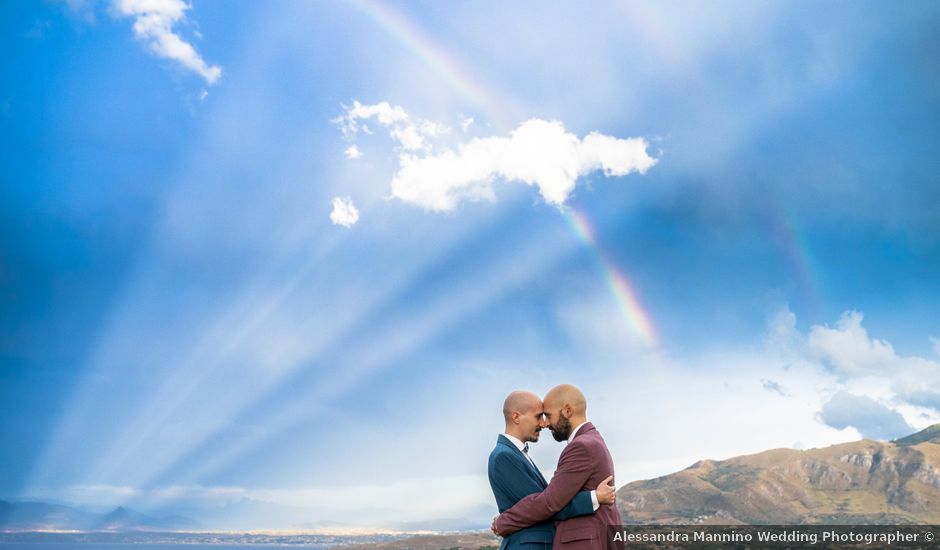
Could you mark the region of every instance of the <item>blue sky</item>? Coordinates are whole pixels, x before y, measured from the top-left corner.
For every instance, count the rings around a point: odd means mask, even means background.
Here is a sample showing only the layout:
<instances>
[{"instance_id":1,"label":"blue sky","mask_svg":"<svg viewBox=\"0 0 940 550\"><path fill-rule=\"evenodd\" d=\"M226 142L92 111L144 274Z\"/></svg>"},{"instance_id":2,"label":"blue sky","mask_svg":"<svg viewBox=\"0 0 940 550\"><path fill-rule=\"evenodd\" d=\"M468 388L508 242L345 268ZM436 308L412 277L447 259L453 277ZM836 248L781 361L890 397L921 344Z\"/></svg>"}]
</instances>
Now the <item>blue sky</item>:
<instances>
[{"instance_id":1,"label":"blue sky","mask_svg":"<svg viewBox=\"0 0 940 550\"><path fill-rule=\"evenodd\" d=\"M0 159L1 439L0 496L160 510L219 506L246 498L295 507L305 518L373 523L479 514L493 506L483 465L501 424L501 399L514 388L543 392L561 381L580 385L589 398L589 413L612 447L619 484L668 473L694 462L776 447L806 448L866 437L890 439L940 421L940 93L938 7L930 2L887 3L599 3L584 11L564 3L208 2L3 2ZM548 475L561 447L544 439L533 452Z\"/></svg>"}]
</instances>

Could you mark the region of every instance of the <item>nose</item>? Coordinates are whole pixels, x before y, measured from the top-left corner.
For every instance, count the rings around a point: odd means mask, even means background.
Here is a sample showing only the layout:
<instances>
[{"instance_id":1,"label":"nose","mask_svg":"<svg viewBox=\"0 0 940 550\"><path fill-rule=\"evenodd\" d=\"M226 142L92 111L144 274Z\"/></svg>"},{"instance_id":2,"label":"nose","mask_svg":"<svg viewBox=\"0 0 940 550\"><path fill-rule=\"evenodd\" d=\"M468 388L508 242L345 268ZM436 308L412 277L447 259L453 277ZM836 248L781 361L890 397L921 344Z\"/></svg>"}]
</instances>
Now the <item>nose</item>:
<instances>
[{"instance_id":1,"label":"nose","mask_svg":"<svg viewBox=\"0 0 940 550\"><path fill-rule=\"evenodd\" d=\"M539 426L540 428L544 428L548 426L548 423L544 416L539 419Z\"/></svg>"}]
</instances>

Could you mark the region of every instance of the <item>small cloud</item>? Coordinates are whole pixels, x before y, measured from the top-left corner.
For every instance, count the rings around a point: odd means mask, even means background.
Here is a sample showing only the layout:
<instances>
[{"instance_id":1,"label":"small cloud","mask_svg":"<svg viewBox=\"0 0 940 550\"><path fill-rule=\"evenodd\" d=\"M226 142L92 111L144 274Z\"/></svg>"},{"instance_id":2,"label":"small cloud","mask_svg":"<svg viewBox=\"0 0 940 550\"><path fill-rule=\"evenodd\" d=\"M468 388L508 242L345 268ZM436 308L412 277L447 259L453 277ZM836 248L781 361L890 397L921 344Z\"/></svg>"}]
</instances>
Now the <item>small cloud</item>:
<instances>
[{"instance_id":1,"label":"small cloud","mask_svg":"<svg viewBox=\"0 0 940 550\"><path fill-rule=\"evenodd\" d=\"M200 94L199 100L201 101L201 102L205 100L208 95L208 91L205 89L203 89Z\"/></svg>"},{"instance_id":2,"label":"small cloud","mask_svg":"<svg viewBox=\"0 0 940 550\"><path fill-rule=\"evenodd\" d=\"M104 503L110 505L116 502L120 502L132 498L138 497L143 493L140 489L127 486L100 484L77 484L66 487L61 496L74 501L91 504L100 504Z\"/></svg>"},{"instance_id":3,"label":"small cloud","mask_svg":"<svg viewBox=\"0 0 940 550\"><path fill-rule=\"evenodd\" d=\"M358 149L356 145L352 145L345 150L345 154L348 159L356 159L362 157L362 152Z\"/></svg>"},{"instance_id":4,"label":"small cloud","mask_svg":"<svg viewBox=\"0 0 940 550\"><path fill-rule=\"evenodd\" d=\"M64 0L64 3L68 10L90 25L94 25L96 22L95 7L96 0Z\"/></svg>"},{"instance_id":5,"label":"small cloud","mask_svg":"<svg viewBox=\"0 0 940 550\"><path fill-rule=\"evenodd\" d=\"M216 505L222 505L246 498L246 489L239 487L220 486L210 487L198 485L174 485L165 487L157 487L149 490L149 495L158 501L170 501L199 502Z\"/></svg>"},{"instance_id":6,"label":"small cloud","mask_svg":"<svg viewBox=\"0 0 940 550\"><path fill-rule=\"evenodd\" d=\"M841 430L850 427L856 428L863 437L881 440L889 440L908 435L916 431L904 418L900 413L867 396L854 395L845 391L840 391L833 396L823 407L819 414L820 420L831 427Z\"/></svg>"},{"instance_id":7,"label":"small cloud","mask_svg":"<svg viewBox=\"0 0 940 550\"><path fill-rule=\"evenodd\" d=\"M369 134L373 133L359 121L375 118L382 126L390 126L399 122L408 123L410 118L400 106L393 107L387 101L372 105L363 105L355 100L352 107L346 109L345 115L334 120L339 126L344 135L348 138L352 138L360 129Z\"/></svg>"},{"instance_id":8,"label":"small cloud","mask_svg":"<svg viewBox=\"0 0 940 550\"><path fill-rule=\"evenodd\" d=\"M797 324L796 315L786 306L779 309L770 321L767 334L765 338L765 342L770 349L785 356L789 355L795 350L802 348L802 338L797 328Z\"/></svg>"},{"instance_id":9,"label":"small cloud","mask_svg":"<svg viewBox=\"0 0 940 550\"><path fill-rule=\"evenodd\" d=\"M119 16L135 18L133 28L136 39L144 43L151 53L159 57L175 61L187 69L199 75L210 85L218 81L223 70L218 66L209 66L191 44L182 39L174 30L174 26L186 20L185 11L192 7L181 0L114 0L112 5Z\"/></svg>"},{"instance_id":10,"label":"small cloud","mask_svg":"<svg viewBox=\"0 0 940 550\"><path fill-rule=\"evenodd\" d=\"M350 197L341 198L336 196L332 201L333 207L330 218L334 224L343 226L348 228L357 223L359 216L358 210L354 205Z\"/></svg>"},{"instance_id":11,"label":"small cloud","mask_svg":"<svg viewBox=\"0 0 940 550\"><path fill-rule=\"evenodd\" d=\"M374 119L380 125L389 129L390 136L395 140L402 149L409 151L429 150L428 139L436 138L450 131L445 125L426 120L414 119L400 106L393 106L387 102L382 102L372 105L364 105L355 100L353 106L346 109L346 114L334 120L338 125L346 138L351 139L360 131L367 134L373 133L363 121Z\"/></svg>"},{"instance_id":12,"label":"small cloud","mask_svg":"<svg viewBox=\"0 0 940 550\"><path fill-rule=\"evenodd\" d=\"M842 377L862 375L872 373L882 373L898 360L892 345L884 341L869 338L867 331L862 325L863 314L856 311L847 311L842 315L835 328L824 326L812 326L808 339L810 352L825 363L832 372Z\"/></svg>"},{"instance_id":13,"label":"small cloud","mask_svg":"<svg viewBox=\"0 0 940 550\"><path fill-rule=\"evenodd\" d=\"M460 124L462 131L466 133L469 129L469 128L474 122L474 117L465 117L461 119Z\"/></svg>"},{"instance_id":14,"label":"small cloud","mask_svg":"<svg viewBox=\"0 0 940 550\"><path fill-rule=\"evenodd\" d=\"M45 35L46 31L52 28L52 22L47 20L37 20L29 31L23 34L24 38L32 40L41 40Z\"/></svg>"},{"instance_id":15,"label":"small cloud","mask_svg":"<svg viewBox=\"0 0 940 550\"><path fill-rule=\"evenodd\" d=\"M776 393L787 398L789 395L780 384L774 381L767 379L761 379L761 382L764 389L770 392Z\"/></svg>"}]
</instances>

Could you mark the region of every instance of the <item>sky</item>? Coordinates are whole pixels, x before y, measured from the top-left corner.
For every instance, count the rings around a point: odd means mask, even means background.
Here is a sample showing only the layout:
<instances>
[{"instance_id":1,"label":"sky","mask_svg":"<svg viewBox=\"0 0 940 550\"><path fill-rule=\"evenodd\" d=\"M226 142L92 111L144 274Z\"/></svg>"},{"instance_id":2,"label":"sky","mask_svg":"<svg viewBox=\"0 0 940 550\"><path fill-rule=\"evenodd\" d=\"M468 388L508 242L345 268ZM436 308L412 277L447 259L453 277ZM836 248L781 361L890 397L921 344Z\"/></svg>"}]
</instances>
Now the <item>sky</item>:
<instances>
[{"instance_id":1,"label":"sky","mask_svg":"<svg viewBox=\"0 0 940 550\"><path fill-rule=\"evenodd\" d=\"M578 384L615 461L617 485L670 473L694 463L781 447L805 449L865 438L890 441L940 421L940 7L936 3L670 2L481 2L71 0L0 3L0 378L0 498L205 514L263 502L295 525L331 520L369 525L440 518L490 518L496 507L486 479L486 460L502 427L501 402L515 388L543 394L557 383ZM562 447L545 435L532 451L549 477Z\"/></svg>"}]
</instances>

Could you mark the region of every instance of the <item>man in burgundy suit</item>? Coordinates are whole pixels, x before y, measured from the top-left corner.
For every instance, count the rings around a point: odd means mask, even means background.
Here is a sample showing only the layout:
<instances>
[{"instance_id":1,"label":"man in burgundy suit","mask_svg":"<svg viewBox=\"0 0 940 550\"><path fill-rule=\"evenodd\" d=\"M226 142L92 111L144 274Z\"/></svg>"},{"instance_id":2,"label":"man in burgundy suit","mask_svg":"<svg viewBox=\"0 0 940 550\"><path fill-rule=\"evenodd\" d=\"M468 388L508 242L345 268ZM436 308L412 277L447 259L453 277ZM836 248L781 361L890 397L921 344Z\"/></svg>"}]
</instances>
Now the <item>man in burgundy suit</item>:
<instances>
[{"instance_id":1,"label":"man in burgundy suit","mask_svg":"<svg viewBox=\"0 0 940 550\"><path fill-rule=\"evenodd\" d=\"M552 517L574 498L579 492L593 490L604 479L614 474L612 458L600 433L586 418L586 399L575 386L564 384L551 389L543 400L545 420L555 439L569 442L561 454L552 480L544 491L529 495L501 514L494 520L493 529L497 534L504 537L516 531ZM553 549L577 550L602 549L613 547L609 541L608 526L616 526L622 523L615 506L604 504L592 515L580 516L557 522Z\"/></svg>"}]
</instances>

